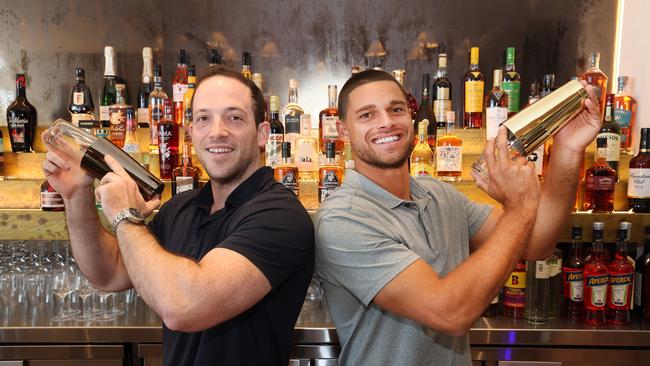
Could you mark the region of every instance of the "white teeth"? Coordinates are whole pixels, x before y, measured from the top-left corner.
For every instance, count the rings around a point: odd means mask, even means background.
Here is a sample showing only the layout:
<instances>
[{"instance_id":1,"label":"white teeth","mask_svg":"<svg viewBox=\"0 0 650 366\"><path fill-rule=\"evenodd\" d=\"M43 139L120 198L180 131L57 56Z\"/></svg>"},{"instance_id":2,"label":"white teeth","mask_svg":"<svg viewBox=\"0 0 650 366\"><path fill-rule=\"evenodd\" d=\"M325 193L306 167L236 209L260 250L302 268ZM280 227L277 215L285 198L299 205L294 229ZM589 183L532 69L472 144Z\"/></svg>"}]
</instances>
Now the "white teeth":
<instances>
[{"instance_id":1,"label":"white teeth","mask_svg":"<svg viewBox=\"0 0 650 366\"><path fill-rule=\"evenodd\" d=\"M375 143L378 144L383 144L389 142L397 141L400 138L397 136L389 136L379 139L375 140Z\"/></svg>"},{"instance_id":2,"label":"white teeth","mask_svg":"<svg viewBox=\"0 0 650 366\"><path fill-rule=\"evenodd\" d=\"M212 148L207 150L210 152L213 153L227 153L232 151L232 149L228 148Z\"/></svg>"}]
</instances>

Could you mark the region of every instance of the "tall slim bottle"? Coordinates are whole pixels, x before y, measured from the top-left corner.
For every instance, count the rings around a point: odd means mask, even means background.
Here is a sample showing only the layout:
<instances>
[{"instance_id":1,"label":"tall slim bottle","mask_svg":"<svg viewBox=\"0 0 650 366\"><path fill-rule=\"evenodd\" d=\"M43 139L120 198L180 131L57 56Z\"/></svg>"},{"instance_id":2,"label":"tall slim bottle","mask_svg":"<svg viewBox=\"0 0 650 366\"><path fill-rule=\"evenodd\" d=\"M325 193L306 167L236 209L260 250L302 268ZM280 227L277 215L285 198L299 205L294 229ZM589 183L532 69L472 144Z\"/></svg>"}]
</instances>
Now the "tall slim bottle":
<instances>
[{"instance_id":1,"label":"tall slim bottle","mask_svg":"<svg viewBox=\"0 0 650 366\"><path fill-rule=\"evenodd\" d=\"M37 112L33 105L27 100L26 93L26 79L25 74L16 74L16 99L7 107L6 115L12 152L33 152L33 143L35 135L37 120Z\"/></svg>"},{"instance_id":2,"label":"tall slim bottle","mask_svg":"<svg viewBox=\"0 0 650 366\"><path fill-rule=\"evenodd\" d=\"M593 86L596 90L596 95L598 99L600 110L601 117L603 115L605 108L606 97L607 91L607 86L608 78L599 68L600 56L600 52L595 52L590 55L589 64L589 68L584 72L582 76L582 80L585 80L589 85Z\"/></svg>"},{"instance_id":3,"label":"tall slim bottle","mask_svg":"<svg viewBox=\"0 0 650 366\"><path fill-rule=\"evenodd\" d=\"M163 120L165 116L165 106L169 100L167 95L162 88L162 72L160 64L154 67L154 89L149 96L149 114L151 138L150 141L150 151L153 155L158 153L158 126L161 120Z\"/></svg>"},{"instance_id":4,"label":"tall slim bottle","mask_svg":"<svg viewBox=\"0 0 650 366\"><path fill-rule=\"evenodd\" d=\"M182 125L184 124L184 108L183 99L188 87L188 70L186 53L184 49L178 49L178 60L172 84L173 92L173 106L174 112L173 119L177 124Z\"/></svg>"},{"instance_id":5,"label":"tall slim bottle","mask_svg":"<svg viewBox=\"0 0 650 366\"><path fill-rule=\"evenodd\" d=\"M182 153L182 160L181 165L173 169L172 178L172 196L182 192L194 189L198 189L199 187L202 171L197 167L192 164L192 157L191 146L188 144L183 144Z\"/></svg>"},{"instance_id":6,"label":"tall slim bottle","mask_svg":"<svg viewBox=\"0 0 650 366\"><path fill-rule=\"evenodd\" d=\"M294 79L290 79L289 82L288 103L283 110L284 120L285 136L284 140L291 143L292 151L292 156L295 149L295 140L300 136L300 118L304 112L303 108L298 103L298 80Z\"/></svg>"},{"instance_id":7,"label":"tall slim bottle","mask_svg":"<svg viewBox=\"0 0 650 366\"><path fill-rule=\"evenodd\" d=\"M433 109L438 129L446 129L447 127L446 113L452 110L452 86L447 76L447 53L440 53L438 60L438 69L436 77L432 87Z\"/></svg>"},{"instance_id":8,"label":"tall slim bottle","mask_svg":"<svg viewBox=\"0 0 650 366\"><path fill-rule=\"evenodd\" d=\"M337 100L337 85L328 85L328 107L319 112L320 150L325 155L327 143L334 142L337 153L342 153L344 149L344 141L339 136L337 128L338 115Z\"/></svg>"},{"instance_id":9,"label":"tall slim bottle","mask_svg":"<svg viewBox=\"0 0 650 366\"><path fill-rule=\"evenodd\" d=\"M602 137L607 139L606 161L614 170L618 171L618 166L620 159L620 140L621 142L620 128L616 122L614 116L614 94L607 94L605 112L603 119L603 123L600 131L597 135L597 139Z\"/></svg>"},{"instance_id":10,"label":"tall slim bottle","mask_svg":"<svg viewBox=\"0 0 650 366\"><path fill-rule=\"evenodd\" d=\"M584 257L582 247L582 227L573 225L572 230L572 241L568 259L562 269L563 275L563 295L567 318L574 320L578 320L582 318L584 311Z\"/></svg>"},{"instance_id":11,"label":"tall slim bottle","mask_svg":"<svg viewBox=\"0 0 650 366\"><path fill-rule=\"evenodd\" d=\"M617 92L614 101L614 116L615 120L620 127L621 139L621 150L627 152L631 152L631 132L634 131L636 123L635 119L636 115L637 101L630 95L629 84L629 76L619 76L618 79Z\"/></svg>"},{"instance_id":12,"label":"tall slim bottle","mask_svg":"<svg viewBox=\"0 0 650 366\"><path fill-rule=\"evenodd\" d=\"M217 49L210 49L208 59L209 67L213 67L218 65L222 65L224 63L223 58L219 50Z\"/></svg>"},{"instance_id":13,"label":"tall slim bottle","mask_svg":"<svg viewBox=\"0 0 650 366\"><path fill-rule=\"evenodd\" d=\"M555 90L555 75L553 74L545 74L543 77L542 88L540 92L540 97L543 97L549 94L554 90Z\"/></svg>"},{"instance_id":14,"label":"tall slim bottle","mask_svg":"<svg viewBox=\"0 0 650 366\"><path fill-rule=\"evenodd\" d=\"M499 127L508 117L509 109L508 110L509 96L501 87L502 73L503 73L501 69L495 69L493 73L493 86L489 93L485 97L486 134L487 139L496 138Z\"/></svg>"},{"instance_id":15,"label":"tall slim bottle","mask_svg":"<svg viewBox=\"0 0 650 366\"><path fill-rule=\"evenodd\" d=\"M137 117L138 127L143 128L150 128L149 109L149 96L153 88L153 53L151 47L144 47L142 51L143 61L143 68L141 80L141 83L138 90L137 113Z\"/></svg>"},{"instance_id":16,"label":"tall slim bottle","mask_svg":"<svg viewBox=\"0 0 650 366\"><path fill-rule=\"evenodd\" d=\"M301 183L306 182L316 182L318 179L318 142L315 138L311 136L311 114L303 114L301 117L301 134L295 141L296 146L295 149L295 164L299 172L298 178Z\"/></svg>"},{"instance_id":17,"label":"tall slim bottle","mask_svg":"<svg viewBox=\"0 0 650 366\"><path fill-rule=\"evenodd\" d=\"M270 98L270 110L269 117L270 131L265 150L266 156L266 165L273 168L282 162L282 145L284 141L284 128L279 119L280 100L279 96L272 95Z\"/></svg>"},{"instance_id":18,"label":"tall slim bottle","mask_svg":"<svg viewBox=\"0 0 650 366\"><path fill-rule=\"evenodd\" d=\"M607 317L608 323L618 325L629 324L631 320L630 315L631 311L635 270L633 264L628 260L627 249L628 234L632 224L628 222L620 222L617 231L617 245L615 254L613 260L608 264L609 278L607 309Z\"/></svg>"},{"instance_id":19,"label":"tall slim bottle","mask_svg":"<svg viewBox=\"0 0 650 366\"><path fill-rule=\"evenodd\" d=\"M131 156L142 164L140 153L139 140L138 142L137 126L135 114L135 110L132 108L126 108L126 120L124 144L121 148Z\"/></svg>"},{"instance_id":20,"label":"tall slim bottle","mask_svg":"<svg viewBox=\"0 0 650 366\"><path fill-rule=\"evenodd\" d=\"M527 280L526 291L526 304L524 313L524 317L530 322L539 323L547 322L549 320L548 313L549 297L550 293L549 267L546 260L539 260L537 261L528 261L526 265L527 270L526 275Z\"/></svg>"},{"instance_id":21,"label":"tall slim bottle","mask_svg":"<svg viewBox=\"0 0 650 366\"><path fill-rule=\"evenodd\" d=\"M589 325L602 325L607 322L606 315L607 291L609 280L609 273L607 265L603 259L603 242L604 222L593 222L593 240L592 251L590 256L585 263L584 270L584 296L585 314L584 321Z\"/></svg>"},{"instance_id":22,"label":"tall slim bottle","mask_svg":"<svg viewBox=\"0 0 650 366\"><path fill-rule=\"evenodd\" d=\"M406 92L406 97L407 103L412 120L415 120L418 109L418 105L417 101L410 91L406 88L404 83L405 81L405 77L406 73L404 69L397 69L392 71L393 75L395 78ZM357 74L359 71L357 68ZM351 73L354 74L355 72Z\"/></svg>"},{"instance_id":23,"label":"tall slim bottle","mask_svg":"<svg viewBox=\"0 0 650 366\"><path fill-rule=\"evenodd\" d=\"M640 135L640 144L638 154L631 159L629 163L629 170L628 189L627 193L628 199L629 209L636 213L650 213L650 128L642 128Z\"/></svg>"},{"instance_id":24,"label":"tall slim bottle","mask_svg":"<svg viewBox=\"0 0 650 366\"><path fill-rule=\"evenodd\" d=\"M645 321L650 320L650 225L645 227L645 235L643 253L636 259L635 272L634 311L640 314Z\"/></svg>"},{"instance_id":25,"label":"tall slim bottle","mask_svg":"<svg viewBox=\"0 0 650 366\"><path fill-rule=\"evenodd\" d=\"M94 119L93 112L94 114L94 106L90 89L85 82L85 72L83 68L76 68L75 73L76 83L71 92L70 98L68 106L68 110L71 115L71 121L73 124L78 126L80 120L87 120Z\"/></svg>"},{"instance_id":26,"label":"tall slim bottle","mask_svg":"<svg viewBox=\"0 0 650 366\"><path fill-rule=\"evenodd\" d=\"M470 51L470 67L464 78L464 127L469 129L482 128L483 99L484 97L484 76L479 67L479 47L472 47Z\"/></svg>"},{"instance_id":27,"label":"tall slim bottle","mask_svg":"<svg viewBox=\"0 0 650 366\"><path fill-rule=\"evenodd\" d=\"M515 47L508 47L506 50L506 65L502 83L503 89L508 97L508 102L507 106L508 110L508 116L514 115L515 113L519 112L520 108L521 88L520 75L515 69Z\"/></svg>"},{"instance_id":28,"label":"tall slim bottle","mask_svg":"<svg viewBox=\"0 0 650 366\"><path fill-rule=\"evenodd\" d=\"M190 65L188 68L188 79L187 90L183 97L183 123L182 125L184 129L184 144L191 144L191 135L189 130L189 126L192 122L193 116L191 103L195 91L196 83L196 71L194 65Z\"/></svg>"},{"instance_id":29,"label":"tall slim bottle","mask_svg":"<svg viewBox=\"0 0 650 366\"><path fill-rule=\"evenodd\" d=\"M108 128L110 125L110 114L109 110L110 106L116 103L116 83L115 60L115 52L113 46L107 46L104 48L105 66L104 75L99 95L100 101L100 121L101 127Z\"/></svg>"},{"instance_id":30,"label":"tall slim bottle","mask_svg":"<svg viewBox=\"0 0 650 366\"><path fill-rule=\"evenodd\" d=\"M434 115L429 92L430 76L428 73L422 74L422 85L421 102L414 121L414 131L418 131L419 124L426 120L427 122L427 142L432 151L435 151L437 136L437 127L436 120Z\"/></svg>"},{"instance_id":31,"label":"tall slim bottle","mask_svg":"<svg viewBox=\"0 0 650 366\"><path fill-rule=\"evenodd\" d=\"M251 53L249 52L243 52L242 56L241 73L245 78L250 79L252 78L252 60Z\"/></svg>"},{"instance_id":32,"label":"tall slim bottle","mask_svg":"<svg viewBox=\"0 0 650 366\"><path fill-rule=\"evenodd\" d=\"M173 176L173 170L178 166L179 146L179 126L173 119L173 108L168 98L165 104L165 117L158 123L158 137L159 157L160 177L164 180L171 180Z\"/></svg>"},{"instance_id":33,"label":"tall slim bottle","mask_svg":"<svg viewBox=\"0 0 650 366\"><path fill-rule=\"evenodd\" d=\"M426 118L418 124L418 142L411 153L410 160L410 175L415 178L428 177L434 177L435 171L434 165L435 163L435 156L427 142L427 131L429 122Z\"/></svg>"}]
</instances>

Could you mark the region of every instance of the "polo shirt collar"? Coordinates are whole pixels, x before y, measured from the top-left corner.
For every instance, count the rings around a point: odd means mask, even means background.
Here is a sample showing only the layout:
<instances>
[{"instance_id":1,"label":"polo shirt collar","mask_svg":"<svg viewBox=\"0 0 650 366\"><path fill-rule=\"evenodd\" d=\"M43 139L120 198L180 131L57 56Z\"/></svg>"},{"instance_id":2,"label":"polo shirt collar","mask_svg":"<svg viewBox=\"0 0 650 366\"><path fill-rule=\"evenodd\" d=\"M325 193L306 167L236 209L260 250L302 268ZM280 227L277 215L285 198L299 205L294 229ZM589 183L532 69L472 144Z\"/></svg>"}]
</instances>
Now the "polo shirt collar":
<instances>
[{"instance_id":1,"label":"polo shirt collar","mask_svg":"<svg viewBox=\"0 0 650 366\"><path fill-rule=\"evenodd\" d=\"M233 190L226 200L225 205L226 208L232 208L240 206L252 198L266 185L274 181L272 168L266 167L262 167L256 171L249 177ZM211 188L212 181L209 181L201 190L195 199L196 205L208 211L209 212L214 201Z\"/></svg>"}]
</instances>

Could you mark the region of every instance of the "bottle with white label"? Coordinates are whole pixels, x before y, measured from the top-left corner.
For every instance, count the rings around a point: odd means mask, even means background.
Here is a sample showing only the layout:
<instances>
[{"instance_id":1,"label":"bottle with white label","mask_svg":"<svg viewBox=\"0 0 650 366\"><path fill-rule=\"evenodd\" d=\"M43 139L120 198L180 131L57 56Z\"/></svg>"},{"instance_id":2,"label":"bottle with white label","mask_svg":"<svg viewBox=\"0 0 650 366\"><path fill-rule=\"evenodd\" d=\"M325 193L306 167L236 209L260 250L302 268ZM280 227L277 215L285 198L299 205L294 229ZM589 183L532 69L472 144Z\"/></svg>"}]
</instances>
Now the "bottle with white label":
<instances>
[{"instance_id":1,"label":"bottle with white label","mask_svg":"<svg viewBox=\"0 0 650 366\"><path fill-rule=\"evenodd\" d=\"M436 75L436 79L433 84L432 88L433 110L437 124L437 128L441 129L445 129L447 125L446 113L452 110L452 102L451 98L452 92L452 86L447 76L447 53L440 53L438 60L438 71Z\"/></svg>"},{"instance_id":2,"label":"bottle with white label","mask_svg":"<svg viewBox=\"0 0 650 366\"><path fill-rule=\"evenodd\" d=\"M90 120L94 119L93 112L94 114L94 106L90 89L85 82L85 72L83 68L76 68L75 71L76 83L71 92L68 108L69 113L71 114L71 123L79 127L79 120Z\"/></svg>"},{"instance_id":3,"label":"bottle with white label","mask_svg":"<svg viewBox=\"0 0 650 366\"><path fill-rule=\"evenodd\" d=\"M524 313L524 317L530 322L538 323L547 322L549 318L548 317L549 294L550 288L550 268L546 260L538 261L527 261L527 278L528 278L526 290L526 305Z\"/></svg>"},{"instance_id":4,"label":"bottle with white label","mask_svg":"<svg viewBox=\"0 0 650 366\"><path fill-rule=\"evenodd\" d=\"M106 46L104 50L105 62L105 66L104 75L100 92L100 126L106 128L110 126L109 108L116 103L116 83L115 60L115 52L113 46Z\"/></svg>"},{"instance_id":5,"label":"bottle with white label","mask_svg":"<svg viewBox=\"0 0 650 366\"><path fill-rule=\"evenodd\" d=\"M502 77L503 73L501 69L495 69L493 73L493 87L485 98L486 131L487 139L496 138L499 126L508 118L508 97L504 90L501 87Z\"/></svg>"},{"instance_id":6,"label":"bottle with white label","mask_svg":"<svg viewBox=\"0 0 650 366\"><path fill-rule=\"evenodd\" d=\"M279 119L280 100L279 96L273 95L269 99L270 103L269 122L270 126L269 137L267 141L265 151L266 157L266 161L265 165L273 168L282 162L281 152L282 148L282 144L284 141L284 128Z\"/></svg>"},{"instance_id":7,"label":"bottle with white label","mask_svg":"<svg viewBox=\"0 0 650 366\"><path fill-rule=\"evenodd\" d=\"M628 203L631 210L636 213L650 213L650 128L642 128L640 135L640 145L638 154L631 159L629 163L628 196Z\"/></svg>"},{"instance_id":8,"label":"bottle with white label","mask_svg":"<svg viewBox=\"0 0 650 366\"><path fill-rule=\"evenodd\" d=\"M201 169L192 164L191 144L184 143L182 149L182 164L174 169L172 173L172 195L199 188L200 181L202 174Z\"/></svg>"},{"instance_id":9,"label":"bottle with white label","mask_svg":"<svg viewBox=\"0 0 650 366\"><path fill-rule=\"evenodd\" d=\"M559 248L555 248L552 254L546 260L549 272L549 280L548 313L549 320L559 317L559 310L563 285L562 280L562 263L563 253Z\"/></svg>"},{"instance_id":10,"label":"bottle with white label","mask_svg":"<svg viewBox=\"0 0 650 366\"><path fill-rule=\"evenodd\" d=\"M436 156L436 165L438 178L443 181L457 183L461 181L462 171L462 139L454 134L455 116L455 111L448 111L445 113L446 133L437 141Z\"/></svg>"},{"instance_id":11,"label":"bottle with white label","mask_svg":"<svg viewBox=\"0 0 650 366\"><path fill-rule=\"evenodd\" d=\"M601 129L596 138L600 138L602 137L607 138L607 143L606 160L608 165L613 169L618 172L618 164L620 160L620 143L621 139L620 132L620 127L615 120L614 115L614 94L607 94L605 106L605 112Z\"/></svg>"},{"instance_id":12,"label":"bottle with white label","mask_svg":"<svg viewBox=\"0 0 650 366\"><path fill-rule=\"evenodd\" d=\"M138 92L137 111L137 117L138 127L143 128L150 128L149 111L148 107L149 105L149 96L153 88L153 53L151 47L144 47L142 51L143 63L143 68L141 82Z\"/></svg>"},{"instance_id":13,"label":"bottle with white label","mask_svg":"<svg viewBox=\"0 0 650 366\"><path fill-rule=\"evenodd\" d=\"M593 222L593 243L591 256L586 260L584 268L584 301L585 315L583 319L586 324L596 326L606 324L607 320L606 315L607 293L609 281L609 273L607 265L603 258L604 253L603 244L604 222Z\"/></svg>"},{"instance_id":14,"label":"bottle with white label","mask_svg":"<svg viewBox=\"0 0 650 366\"><path fill-rule=\"evenodd\" d=\"M318 147L317 140L311 136L311 114L304 114L300 116L301 134L295 141L295 150L296 152L294 161L299 173L299 177L298 178L301 183L306 182L314 182L318 180Z\"/></svg>"}]
</instances>

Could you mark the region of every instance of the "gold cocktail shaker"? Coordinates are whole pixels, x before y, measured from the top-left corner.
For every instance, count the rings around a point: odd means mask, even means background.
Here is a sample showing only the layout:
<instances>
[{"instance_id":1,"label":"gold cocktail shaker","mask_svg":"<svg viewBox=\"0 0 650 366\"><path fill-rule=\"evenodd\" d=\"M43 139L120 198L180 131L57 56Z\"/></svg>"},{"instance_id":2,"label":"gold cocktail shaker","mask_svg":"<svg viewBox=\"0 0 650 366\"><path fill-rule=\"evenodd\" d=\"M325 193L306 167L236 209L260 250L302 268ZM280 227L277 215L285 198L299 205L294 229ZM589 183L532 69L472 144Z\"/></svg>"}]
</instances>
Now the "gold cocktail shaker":
<instances>
[{"instance_id":1,"label":"gold cocktail shaker","mask_svg":"<svg viewBox=\"0 0 650 366\"><path fill-rule=\"evenodd\" d=\"M529 155L561 129L574 117L584 109L584 101L589 98L587 91L579 81L572 80L535 103L528 106L502 124L507 129L510 158ZM472 166L473 170L485 178L489 179L485 158L481 156Z\"/></svg>"}]
</instances>

